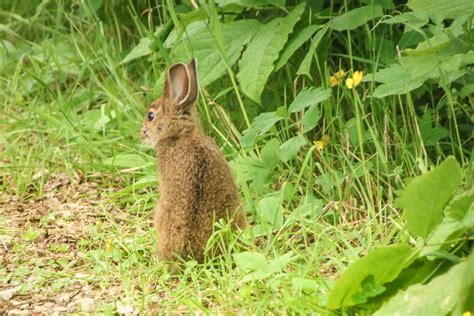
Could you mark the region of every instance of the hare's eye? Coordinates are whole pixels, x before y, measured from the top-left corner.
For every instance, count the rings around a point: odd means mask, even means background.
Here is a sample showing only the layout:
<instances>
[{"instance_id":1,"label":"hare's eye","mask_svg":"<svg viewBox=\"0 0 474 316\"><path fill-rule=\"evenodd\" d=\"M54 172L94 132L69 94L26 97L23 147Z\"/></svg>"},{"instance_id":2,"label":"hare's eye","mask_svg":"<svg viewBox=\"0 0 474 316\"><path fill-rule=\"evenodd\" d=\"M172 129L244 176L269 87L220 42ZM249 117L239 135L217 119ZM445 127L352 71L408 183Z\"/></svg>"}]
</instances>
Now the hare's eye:
<instances>
[{"instance_id":1,"label":"hare's eye","mask_svg":"<svg viewBox=\"0 0 474 316\"><path fill-rule=\"evenodd\" d=\"M149 121L152 121L154 119L155 115L154 113L150 111L151 112L148 112L147 116Z\"/></svg>"}]
</instances>

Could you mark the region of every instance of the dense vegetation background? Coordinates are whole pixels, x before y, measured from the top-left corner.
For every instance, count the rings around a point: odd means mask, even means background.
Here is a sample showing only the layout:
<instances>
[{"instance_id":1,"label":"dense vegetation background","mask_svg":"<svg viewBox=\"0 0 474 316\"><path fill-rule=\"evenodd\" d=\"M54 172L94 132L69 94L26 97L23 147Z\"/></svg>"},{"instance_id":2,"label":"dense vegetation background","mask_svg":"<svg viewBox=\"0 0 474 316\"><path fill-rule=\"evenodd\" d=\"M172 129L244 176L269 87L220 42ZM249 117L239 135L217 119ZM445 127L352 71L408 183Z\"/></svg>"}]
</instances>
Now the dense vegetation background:
<instances>
[{"instance_id":1,"label":"dense vegetation background","mask_svg":"<svg viewBox=\"0 0 474 316\"><path fill-rule=\"evenodd\" d=\"M472 179L474 63L473 32L474 1L470 0L411 0L407 3L389 0L286 1L282 0L151 1L116 1L112 0L0 2L0 253L0 312L71 311L132 313L158 311L325 313L329 311L430 314L473 312L474 284L472 247L474 221ZM198 57L201 92L198 105L206 132L214 137L232 165L251 226L247 231L232 233L226 223L218 223L211 243L225 247L224 255L201 264L185 259L181 272L172 275L153 255L156 242L150 219L158 196L154 151L139 142L139 130L148 105L161 94L164 72L171 63Z\"/></svg>"}]
</instances>

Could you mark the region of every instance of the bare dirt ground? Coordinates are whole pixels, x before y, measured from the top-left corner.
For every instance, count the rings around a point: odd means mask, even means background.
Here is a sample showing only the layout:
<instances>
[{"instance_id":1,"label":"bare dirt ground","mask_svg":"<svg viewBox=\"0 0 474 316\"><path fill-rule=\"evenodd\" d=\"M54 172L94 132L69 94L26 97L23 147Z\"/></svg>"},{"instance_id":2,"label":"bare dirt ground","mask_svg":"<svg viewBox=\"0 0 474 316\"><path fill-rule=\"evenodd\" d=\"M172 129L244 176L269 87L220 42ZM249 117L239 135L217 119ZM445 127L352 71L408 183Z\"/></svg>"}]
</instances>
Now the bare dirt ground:
<instances>
[{"instance_id":1,"label":"bare dirt ground","mask_svg":"<svg viewBox=\"0 0 474 316\"><path fill-rule=\"evenodd\" d=\"M78 246L93 238L90 228L101 224L104 220L104 207L113 212L111 204L107 203L103 188L96 182L85 182L81 175L71 180L65 173L52 175L43 186L41 198L23 199L3 191L0 197L0 214L1 218L0 239L0 281L0 314L5 315L39 314L58 315L65 312L93 312L98 304L115 303L115 299L123 294L120 283L112 280L110 286L105 290L94 286L84 259L85 254ZM132 306L119 302L115 311L127 314L137 313Z\"/></svg>"}]
</instances>

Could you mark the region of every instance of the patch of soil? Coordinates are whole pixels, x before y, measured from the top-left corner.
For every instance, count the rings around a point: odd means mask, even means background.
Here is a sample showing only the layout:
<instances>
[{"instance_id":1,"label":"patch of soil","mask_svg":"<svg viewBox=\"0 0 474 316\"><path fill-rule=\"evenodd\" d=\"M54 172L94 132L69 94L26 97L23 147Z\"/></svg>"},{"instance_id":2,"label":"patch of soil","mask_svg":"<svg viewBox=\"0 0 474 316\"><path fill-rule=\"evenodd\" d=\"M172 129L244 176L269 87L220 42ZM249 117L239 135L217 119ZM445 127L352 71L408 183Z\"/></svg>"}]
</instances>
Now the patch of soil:
<instances>
[{"instance_id":1,"label":"patch of soil","mask_svg":"<svg viewBox=\"0 0 474 316\"><path fill-rule=\"evenodd\" d=\"M83 177L77 177L71 180L65 173L51 175L43 188L44 195L40 198L25 200L4 191L0 197L0 214L5 222L0 229L0 280L4 280L0 285L0 315L40 314L55 315L73 312L94 312L98 303L108 302L113 304L122 291L119 283L112 283L106 291L94 287L90 276L84 273L84 255L79 249L79 242L92 238L85 228L103 220L103 206L109 211L123 213L113 209L98 182L84 182ZM120 305L122 309L132 314L137 313L132 307ZM53 272L54 276L38 277L38 270L46 274ZM62 276L64 265L68 265L68 273Z\"/></svg>"}]
</instances>

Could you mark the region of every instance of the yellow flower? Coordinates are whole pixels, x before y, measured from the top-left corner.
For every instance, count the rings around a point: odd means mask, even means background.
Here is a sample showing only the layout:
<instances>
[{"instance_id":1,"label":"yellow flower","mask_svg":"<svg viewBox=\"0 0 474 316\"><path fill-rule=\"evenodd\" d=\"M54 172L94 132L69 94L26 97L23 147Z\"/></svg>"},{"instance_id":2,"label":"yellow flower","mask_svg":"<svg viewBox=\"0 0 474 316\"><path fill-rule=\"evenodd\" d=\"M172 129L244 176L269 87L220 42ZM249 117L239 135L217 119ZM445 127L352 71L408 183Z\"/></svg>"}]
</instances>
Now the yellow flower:
<instances>
[{"instance_id":1,"label":"yellow flower","mask_svg":"<svg viewBox=\"0 0 474 316\"><path fill-rule=\"evenodd\" d=\"M315 142L316 149L319 151L322 151L325 146L329 143L329 137L328 135L324 135L320 140L316 141Z\"/></svg>"},{"instance_id":2,"label":"yellow flower","mask_svg":"<svg viewBox=\"0 0 474 316\"><path fill-rule=\"evenodd\" d=\"M339 71L335 73L331 76L330 76L329 80L330 82L330 86L333 87L338 85L340 80L345 76L346 72L342 69L339 70Z\"/></svg>"},{"instance_id":3,"label":"yellow flower","mask_svg":"<svg viewBox=\"0 0 474 316\"><path fill-rule=\"evenodd\" d=\"M315 145L318 151L322 151L325 146L325 143L323 141L319 140L317 141L315 141Z\"/></svg>"},{"instance_id":4,"label":"yellow flower","mask_svg":"<svg viewBox=\"0 0 474 316\"><path fill-rule=\"evenodd\" d=\"M352 76L352 78L350 78L346 79L346 86L348 89L352 89L359 85L363 78L363 71L355 71Z\"/></svg>"},{"instance_id":5,"label":"yellow flower","mask_svg":"<svg viewBox=\"0 0 474 316\"><path fill-rule=\"evenodd\" d=\"M467 311L463 313L462 316L472 316L472 313L468 311Z\"/></svg>"},{"instance_id":6,"label":"yellow flower","mask_svg":"<svg viewBox=\"0 0 474 316\"><path fill-rule=\"evenodd\" d=\"M106 252L111 252L112 250L112 246L111 242L107 242L106 245Z\"/></svg>"}]
</instances>

